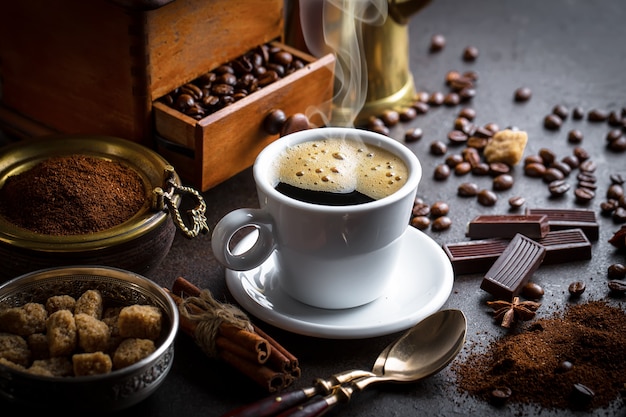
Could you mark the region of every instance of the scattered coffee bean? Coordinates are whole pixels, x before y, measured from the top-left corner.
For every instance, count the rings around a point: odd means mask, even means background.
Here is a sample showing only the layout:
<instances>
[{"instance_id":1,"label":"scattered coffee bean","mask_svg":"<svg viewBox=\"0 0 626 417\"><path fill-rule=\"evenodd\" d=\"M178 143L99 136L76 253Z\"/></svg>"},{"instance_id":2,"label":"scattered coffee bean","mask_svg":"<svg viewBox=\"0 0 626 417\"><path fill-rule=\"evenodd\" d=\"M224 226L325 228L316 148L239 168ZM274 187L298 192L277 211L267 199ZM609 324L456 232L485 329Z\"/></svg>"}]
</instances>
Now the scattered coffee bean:
<instances>
[{"instance_id":1,"label":"scattered coffee bean","mask_svg":"<svg viewBox=\"0 0 626 417\"><path fill-rule=\"evenodd\" d=\"M556 372L559 373L565 373L570 371L573 369L573 365L572 362L565 360L560 363L556 369Z\"/></svg>"},{"instance_id":2,"label":"scattered coffee bean","mask_svg":"<svg viewBox=\"0 0 626 417\"><path fill-rule=\"evenodd\" d=\"M429 216L430 214L430 205L427 204L423 202L416 202L413 207L412 214L419 217L422 216Z\"/></svg>"},{"instance_id":3,"label":"scattered coffee bean","mask_svg":"<svg viewBox=\"0 0 626 417\"><path fill-rule=\"evenodd\" d=\"M613 200L608 200L600 203L600 206L601 214L605 216L609 216L619 207L618 202L619 201Z\"/></svg>"},{"instance_id":4,"label":"scattered coffee bean","mask_svg":"<svg viewBox=\"0 0 626 417\"><path fill-rule=\"evenodd\" d=\"M430 47L430 51L433 52L438 52L442 50L443 50L446 44L446 40L444 36L440 34L436 34L431 37Z\"/></svg>"},{"instance_id":5,"label":"scattered coffee bean","mask_svg":"<svg viewBox=\"0 0 626 417\"><path fill-rule=\"evenodd\" d=\"M467 133L466 135L463 131L457 130L453 130L448 133L447 137L449 142L454 145L462 144L466 142L467 142L468 138Z\"/></svg>"},{"instance_id":6,"label":"scattered coffee bean","mask_svg":"<svg viewBox=\"0 0 626 417\"><path fill-rule=\"evenodd\" d=\"M613 142L613 141L617 140L623 136L623 134L621 129L612 129L607 133L606 137L606 141L609 143Z\"/></svg>"},{"instance_id":7,"label":"scattered coffee bean","mask_svg":"<svg viewBox=\"0 0 626 417\"><path fill-rule=\"evenodd\" d=\"M603 122L607 120L608 118L609 113L607 111L599 109L593 109L588 112L587 116L587 120L593 122Z\"/></svg>"},{"instance_id":8,"label":"scattered coffee bean","mask_svg":"<svg viewBox=\"0 0 626 417\"><path fill-rule=\"evenodd\" d=\"M447 215L449 212L450 208L448 204L442 201L437 201L431 205L430 214L433 217L439 217Z\"/></svg>"},{"instance_id":9,"label":"scattered coffee bean","mask_svg":"<svg viewBox=\"0 0 626 417\"><path fill-rule=\"evenodd\" d=\"M427 102L419 101L417 101L412 104L412 106L416 111L417 114L424 114L428 112L429 108L429 106Z\"/></svg>"},{"instance_id":10,"label":"scattered coffee bean","mask_svg":"<svg viewBox=\"0 0 626 417\"><path fill-rule=\"evenodd\" d=\"M514 100L518 102L523 102L527 101L531 98L532 94L532 92L530 88L526 87L521 87L517 89L516 88L514 95Z\"/></svg>"},{"instance_id":11,"label":"scattered coffee bean","mask_svg":"<svg viewBox=\"0 0 626 417\"><path fill-rule=\"evenodd\" d=\"M544 164L534 162L526 165L525 165L524 169L525 175L530 177L539 178L544 176L546 172L546 168Z\"/></svg>"},{"instance_id":12,"label":"scattered coffee bean","mask_svg":"<svg viewBox=\"0 0 626 417\"><path fill-rule=\"evenodd\" d=\"M596 176L592 173L584 172L579 172L576 177L579 182L584 182L595 183L597 180Z\"/></svg>"},{"instance_id":13,"label":"scattered coffee bean","mask_svg":"<svg viewBox=\"0 0 626 417\"><path fill-rule=\"evenodd\" d=\"M450 228L452 224L452 222L450 218L446 216L440 216L442 217L438 217L432 222L431 229L434 231L441 231L446 230Z\"/></svg>"},{"instance_id":14,"label":"scattered coffee bean","mask_svg":"<svg viewBox=\"0 0 626 417\"><path fill-rule=\"evenodd\" d=\"M445 162L446 164L452 168L453 168L458 164L464 161L462 155L458 154L451 154L446 157Z\"/></svg>"},{"instance_id":15,"label":"scattered coffee bean","mask_svg":"<svg viewBox=\"0 0 626 417\"><path fill-rule=\"evenodd\" d=\"M459 94L458 94L454 92L450 92L444 96L443 104L447 106L455 106L459 104L461 99L460 98Z\"/></svg>"},{"instance_id":16,"label":"scattered coffee bean","mask_svg":"<svg viewBox=\"0 0 626 417\"><path fill-rule=\"evenodd\" d=\"M584 111L581 106L577 106L573 108L572 113L572 118L575 120L580 120L584 118Z\"/></svg>"},{"instance_id":17,"label":"scattered coffee bean","mask_svg":"<svg viewBox=\"0 0 626 417\"><path fill-rule=\"evenodd\" d=\"M607 199L612 199L617 200L624 195L624 188L619 184L611 184L607 190L607 191L606 195Z\"/></svg>"},{"instance_id":18,"label":"scattered coffee bean","mask_svg":"<svg viewBox=\"0 0 626 417\"><path fill-rule=\"evenodd\" d=\"M412 107L403 107L399 112L399 117L401 121L405 122L410 121L416 118L417 114L417 111Z\"/></svg>"},{"instance_id":19,"label":"scattered coffee bean","mask_svg":"<svg viewBox=\"0 0 626 417\"><path fill-rule=\"evenodd\" d=\"M468 87L461 89L459 92L459 96L461 100L461 102L466 102L474 98L476 94L476 90L473 88Z\"/></svg>"},{"instance_id":20,"label":"scattered coffee bean","mask_svg":"<svg viewBox=\"0 0 626 417\"><path fill-rule=\"evenodd\" d=\"M476 112L473 108L466 107L462 109L461 109L458 115L458 117L464 118L465 119L469 121L473 121L474 120L476 116Z\"/></svg>"},{"instance_id":21,"label":"scattered coffee bean","mask_svg":"<svg viewBox=\"0 0 626 417\"><path fill-rule=\"evenodd\" d=\"M626 223L626 208L622 207L620 202L620 206L618 207L613 211L612 218L615 223L620 223L618 224ZM622 197L623 198L619 200L621 200L624 198Z\"/></svg>"},{"instance_id":22,"label":"scattered coffee bean","mask_svg":"<svg viewBox=\"0 0 626 417\"><path fill-rule=\"evenodd\" d=\"M425 91L417 91L414 97L414 101L416 102L420 102L425 103L428 101L429 97L429 93Z\"/></svg>"},{"instance_id":23,"label":"scattered coffee bean","mask_svg":"<svg viewBox=\"0 0 626 417\"><path fill-rule=\"evenodd\" d=\"M552 113L556 115L562 120L566 120L569 114L569 110L563 105L557 105L552 109Z\"/></svg>"},{"instance_id":24,"label":"scattered coffee bean","mask_svg":"<svg viewBox=\"0 0 626 417\"><path fill-rule=\"evenodd\" d=\"M463 161L455 166L454 168L454 172L457 176L461 176L466 175L470 173L472 169L472 165L468 162L467 161Z\"/></svg>"},{"instance_id":25,"label":"scattered coffee bean","mask_svg":"<svg viewBox=\"0 0 626 417\"><path fill-rule=\"evenodd\" d=\"M588 159L584 161L579 165L579 170L583 172L590 173L592 173L596 171L597 165L592 160Z\"/></svg>"},{"instance_id":26,"label":"scattered coffee bean","mask_svg":"<svg viewBox=\"0 0 626 417\"><path fill-rule=\"evenodd\" d=\"M551 114L544 117L544 127L550 130L557 130L561 127L563 122L561 118L555 114Z\"/></svg>"},{"instance_id":27,"label":"scattered coffee bean","mask_svg":"<svg viewBox=\"0 0 626 417\"><path fill-rule=\"evenodd\" d=\"M609 266L607 270L607 275L609 279L622 279L626 278L626 266L623 264L617 263Z\"/></svg>"},{"instance_id":28,"label":"scattered coffee bean","mask_svg":"<svg viewBox=\"0 0 626 417\"><path fill-rule=\"evenodd\" d=\"M445 164L438 164L435 168L433 176L435 180L444 180L448 178L451 174L451 170L450 166L444 163Z\"/></svg>"},{"instance_id":29,"label":"scattered coffee bean","mask_svg":"<svg viewBox=\"0 0 626 417\"><path fill-rule=\"evenodd\" d=\"M543 164L543 158L539 155L535 154L533 155L529 155L524 158L524 165L527 165L531 163L536 163Z\"/></svg>"},{"instance_id":30,"label":"scattered coffee bean","mask_svg":"<svg viewBox=\"0 0 626 417\"><path fill-rule=\"evenodd\" d=\"M438 140L436 141L431 142L430 147L430 153L434 155L439 156L444 155L447 151L447 145L441 141Z\"/></svg>"},{"instance_id":31,"label":"scattered coffee bean","mask_svg":"<svg viewBox=\"0 0 626 417\"><path fill-rule=\"evenodd\" d=\"M616 111L610 111L609 115L607 120L609 125L615 127L622 127L623 121L622 117L620 113Z\"/></svg>"},{"instance_id":32,"label":"scattered coffee bean","mask_svg":"<svg viewBox=\"0 0 626 417\"><path fill-rule=\"evenodd\" d=\"M579 147L575 147L573 151L574 156L576 156L581 163L584 161L588 160L590 158L590 154L583 148Z\"/></svg>"},{"instance_id":33,"label":"scattered coffee bean","mask_svg":"<svg viewBox=\"0 0 626 417\"><path fill-rule=\"evenodd\" d=\"M462 57L464 61L474 61L478 58L479 53L478 49L474 46L468 46L464 49Z\"/></svg>"},{"instance_id":34,"label":"scattered coffee bean","mask_svg":"<svg viewBox=\"0 0 626 417\"><path fill-rule=\"evenodd\" d=\"M616 184L620 185L624 184L625 180L623 176L621 174L617 173L610 175L610 180L612 184Z\"/></svg>"},{"instance_id":35,"label":"scattered coffee bean","mask_svg":"<svg viewBox=\"0 0 626 417\"><path fill-rule=\"evenodd\" d=\"M416 216L411 219L410 225L420 230L426 230L430 226L431 222L430 218L426 216Z\"/></svg>"},{"instance_id":36,"label":"scattered coffee bean","mask_svg":"<svg viewBox=\"0 0 626 417\"><path fill-rule=\"evenodd\" d=\"M502 162L493 162L489 164L489 174L494 177L496 177L503 174L508 174L511 172L511 168L509 165Z\"/></svg>"},{"instance_id":37,"label":"scattered coffee bean","mask_svg":"<svg viewBox=\"0 0 626 417\"><path fill-rule=\"evenodd\" d=\"M484 206L492 206L496 204L498 199L497 195L492 191L487 189L482 189L484 190L479 191L477 195L477 199L478 203Z\"/></svg>"},{"instance_id":38,"label":"scattered coffee bean","mask_svg":"<svg viewBox=\"0 0 626 417\"><path fill-rule=\"evenodd\" d=\"M550 183L557 180L561 180L565 178L565 176L560 170L551 167L546 169L544 174L542 178L545 183Z\"/></svg>"},{"instance_id":39,"label":"scattered coffee bean","mask_svg":"<svg viewBox=\"0 0 626 417\"><path fill-rule=\"evenodd\" d=\"M580 383L573 384L571 395L571 401L575 407L586 407L591 401L595 395L594 391L585 385Z\"/></svg>"},{"instance_id":40,"label":"scattered coffee bean","mask_svg":"<svg viewBox=\"0 0 626 417\"><path fill-rule=\"evenodd\" d=\"M589 182L582 181L578 182L578 187L583 188L594 191L594 193L597 188L597 185L593 182Z\"/></svg>"},{"instance_id":41,"label":"scattered coffee bean","mask_svg":"<svg viewBox=\"0 0 626 417\"><path fill-rule=\"evenodd\" d=\"M479 189L477 184L469 182L464 182L459 185L457 189L457 195L461 196L462 197L475 197L478 193Z\"/></svg>"},{"instance_id":42,"label":"scattered coffee bean","mask_svg":"<svg viewBox=\"0 0 626 417\"><path fill-rule=\"evenodd\" d=\"M548 188L549 191L552 196L556 197L560 197L566 194L570 189L571 188L570 184L565 181L566 180L560 179L562 180L556 180L549 183Z\"/></svg>"},{"instance_id":43,"label":"scattered coffee bean","mask_svg":"<svg viewBox=\"0 0 626 417\"><path fill-rule=\"evenodd\" d=\"M541 286L534 282L529 282L523 286L521 292L523 296L529 299L537 300L543 297L544 291Z\"/></svg>"},{"instance_id":44,"label":"scattered coffee bean","mask_svg":"<svg viewBox=\"0 0 626 417\"><path fill-rule=\"evenodd\" d=\"M499 191L507 190L513 187L514 183L514 179L511 175L507 174L500 174L493 179L492 186L494 190Z\"/></svg>"},{"instance_id":45,"label":"scattered coffee bean","mask_svg":"<svg viewBox=\"0 0 626 417\"><path fill-rule=\"evenodd\" d=\"M395 126L400 120L400 116L398 112L399 111L391 110L385 110L381 116L380 117L384 124L389 127Z\"/></svg>"},{"instance_id":46,"label":"scattered coffee bean","mask_svg":"<svg viewBox=\"0 0 626 417\"><path fill-rule=\"evenodd\" d=\"M582 281L576 281L569 284L568 289L569 294L573 297L577 297L581 295L585 292L586 288L586 284Z\"/></svg>"},{"instance_id":47,"label":"scattered coffee bean","mask_svg":"<svg viewBox=\"0 0 626 417\"><path fill-rule=\"evenodd\" d=\"M582 142L584 137L581 131L577 130L578 129L573 129L568 132L568 134L567 138L568 142L574 144L578 144Z\"/></svg>"},{"instance_id":48,"label":"scattered coffee bean","mask_svg":"<svg viewBox=\"0 0 626 417\"><path fill-rule=\"evenodd\" d=\"M420 127L416 127L408 130L405 134L404 138L406 142L415 142L420 140L423 136L423 131Z\"/></svg>"},{"instance_id":49,"label":"scattered coffee bean","mask_svg":"<svg viewBox=\"0 0 626 417\"><path fill-rule=\"evenodd\" d=\"M574 191L575 198L576 202L582 204L586 204L588 203L595 198L595 193L594 191L587 188L577 187Z\"/></svg>"},{"instance_id":50,"label":"scattered coffee bean","mask_svg":"<svg viewBox=\"0 0 626 417\"><path fill-rule=\"evenodd\" d=\"M580 163L577 158L573 155L568 155L564 157L563 156L562 162L566 164L572 169L576 169L579 167Z\"/></svg>"},{"instance_id":51,"label":"scattered coffee bean","mask_svg":"<svg viewBox=\"0 0 626 417\"><path fill-rule=\"evenodd\" d=\"M609 143L607 146L609 150L619 153L625 152L626 150L626 136L622 136L617 139Z\"/></svg>"},{"instance_id":52,"label":"scattered coffee bean","mask_svg":"<svg viewBox=\"0 0 626 417\"><path fill-rule=\"evenodd\" d=\"M281 131L284 124L287 118L285 112L279 109L277 109L270 112L264 119L263 124L265 130L268 134L273 135L277 134Z\"/></svg>"},{"instance_id":53,"label":"scattered coffee bean","mask_svg":"<svg viewBox=\"0 0 626 417\"><path fill-rule=\"evenodd\" d=\"M525 200L523 197L519 196L515 196L510 198L509 198L508 202L510 207L513 209L518 209L524 205L525 204Z\"/></svg>"},{"instance_id":54,"label":"scattered coffee bean","mask_svg":"<svg viewBox=\"0 0 626 417\"><path fill-rule=\"evenodd\" d=\"M428 102L431 105L435 106L439 106L443 104L444 98L444 94L440 92L434 92L430 94Z\"/></svg>"},{"instance_id":55,"label":"scattered coffee bean","mask_svg":"<svg viewBox=\"0 0 626 417\"><path fill-rule=\"evenodd\" d=\"M491 403L497 406L501 406L505 404L512 394L512 390L507 387L498 387L491 391Z\"/></svg>"},{"instance_id":56,"label":"scattered coffee bean","mask_svg":"<svg viewBox=\"0 0 626 417\"><path fill-rule=\"evenodd\" d=\"M571 173L572 169L569 165L564 162L560 161L554 161L550 166L551 168L555 168L562 172L566 178Z\"/></svg>"},{"instance_id":57,"label":"scattered coffee bean","mask_svg":"<svg viewBox=\"0 0 626 417\"><path fill-rule=\"evenodd\" d=\"M612 294L614 295L623 296L626 292L626 283L622 281L618 280L612 280L608 282L608 287Z\"/></svg>"},{"instance_id":58,"label":"scattered coffee bean","mask_svg":"<svg viewBox=\"0 0 626 417\"><path fill-rule=\"evenodd\" d=\"M284 136L288 134L309 129L310 127L310 123L308 118L305 114L301 113L295 113L288 117L282 127L281 132L281 136Z\"/></svg>"}]
</instances>

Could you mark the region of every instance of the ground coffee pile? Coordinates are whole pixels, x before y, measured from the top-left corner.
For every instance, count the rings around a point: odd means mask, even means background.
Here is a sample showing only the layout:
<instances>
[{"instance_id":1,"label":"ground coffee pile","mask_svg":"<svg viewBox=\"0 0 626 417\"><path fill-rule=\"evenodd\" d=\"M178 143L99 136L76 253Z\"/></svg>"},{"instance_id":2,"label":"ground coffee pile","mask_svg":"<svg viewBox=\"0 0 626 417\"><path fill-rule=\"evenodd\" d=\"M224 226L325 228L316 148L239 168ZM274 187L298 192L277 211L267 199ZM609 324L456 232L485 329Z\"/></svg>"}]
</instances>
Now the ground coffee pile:
<instances>
[{"instance_id":1,"label":"ground coffee pile","mask_svg":"<svg viewBox=\"0 0 626 417\"><path fill-rule=\"evenodd\" d=\"M492 402L497 400L494 396L494 389L511 394L505 401L524 404L534 404L547 408L574 409L604 408L625 393L626 384L626 314L621 306L612 306L603 301L592 301L582 304L569 306L564 312L532 322L518 333L508 335L491 343L484 353L472 353L465 361L454 364L459 389L472 395ZM593 391L589 396L584 387Z\"/></svg>"},{"instance_id":2,"label":"ground coffee pile","mask_svg":"<svg viewBox=\"0 0 626 417\"><path fill-rule=\"evenodd\" d=\"M4 185L0 190L0 213L12 223L35 232L50 235L77 235L102 231L118 225L132 217L144 204L146 197L143 182L138 173L118 162L82 155L53 157L41 162L28 171L7 178Z\"/></svg>"}]
</instances>

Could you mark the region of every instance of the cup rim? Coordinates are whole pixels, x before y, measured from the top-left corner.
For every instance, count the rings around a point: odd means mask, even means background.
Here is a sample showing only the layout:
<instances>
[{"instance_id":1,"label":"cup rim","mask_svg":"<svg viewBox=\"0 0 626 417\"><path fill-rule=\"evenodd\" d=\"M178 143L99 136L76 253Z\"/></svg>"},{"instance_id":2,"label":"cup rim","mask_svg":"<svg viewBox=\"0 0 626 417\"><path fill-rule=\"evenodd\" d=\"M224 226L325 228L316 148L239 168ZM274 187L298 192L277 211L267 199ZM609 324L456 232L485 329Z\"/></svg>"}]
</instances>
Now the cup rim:
<instances>
[{"instance_id":1,"label":"cup rim","mask_svg":"<svg viewBox=\"0 0 626 417\"><path fill-rule=\"evenodd\" d=\"M262 150L257 157L253 166L253 173L256 185L263 193L289 206L331 212L353 212L364 211L388 205L404 198L416 190L422 176L422 169L420 161L413 151L397 140L379 133L363 129L343 127L322 127L295 132L282 137L271 143ZM272 157L282 150L296 144L314 140L323 137L336 137L334 136L351 137L358 137L366 143L380 147L401 157L408 169L409 174L406 183L395 192L378 200L361 204L340 206L335 206L305 202L294 199L281 193L274 188L277 184L271 184L268 178Z\"/></svg>"}]
</instances>

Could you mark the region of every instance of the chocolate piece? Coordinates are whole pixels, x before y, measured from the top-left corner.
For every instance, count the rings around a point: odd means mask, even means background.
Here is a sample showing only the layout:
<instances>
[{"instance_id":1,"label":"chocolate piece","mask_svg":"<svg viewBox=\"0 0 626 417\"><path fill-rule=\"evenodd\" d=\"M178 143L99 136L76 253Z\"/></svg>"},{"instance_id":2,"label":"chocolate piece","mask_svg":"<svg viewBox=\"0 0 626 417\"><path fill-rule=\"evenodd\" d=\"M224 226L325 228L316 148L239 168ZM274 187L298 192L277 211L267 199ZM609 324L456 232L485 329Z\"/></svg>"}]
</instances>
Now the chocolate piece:
<instances>
[{"instance_id":1,"label":"chocolate piece","mask_svg":"<svg viewBox=\"0 0 626 417\"><path fill-rule=\"evenodd\" d=\"M550 231L571 229L574 228L580 228L585 234L590 241L597 241L599 237L599 225L596 219L596 215L593 210L583 209L558 209L536 208L529 208L525 211L527 215L546 215Z\"/></svg>"},{"instance_id":2,"label":"chocolate piece","mask_svg":"<svg viewBox=\"0 0 626 417\"><path fill-rule=\"evenodd\" d=\"M475 239L500 237L501 238L512 238L519 233L531 238L543 238L549 231L548 219L546 215L540 214L521 215L515 214L509 215L480 215L471 220L466 231L466 236Z\"/></svg>"},{"instance_id":3,"label":"chocolate piece","mask_svg":"<svg viewBox=\"0 0 626 417\"><path fill-rule=\"evenodd\" d=\"M542 264L556 264L591 259L592 255L591 243L581 229L572 229L552 231L543 238L537 240L537 242L544 246L546 250L545 257Z\"/></svg>"},{"instance_id":4,"label":"chocolate piece","mask_svg":"<svg viewBox=\"0 0 626 417\"><path fill-rule=\"evenodd\" d=\"M510 300L517 295L543 261L546 250L542 245L523 235L518 233L511 241L500 257L499 257L485 275L481 283L480 288L490 293L499 299L504 300Z\"/></svg>"},{"instance_id":5,"label":"chocolate piece","mask_svg":"<svg viewBox=\"0 0 626 417\"><path fill-rule=\"evenodd\" d=\"M443 244L443 249L450 259L453 268L456 275L476 273L483 273L487 271L504 251L511 240L503 238L495 238L491 239L475 240L456 243Z\"/></svg>"}]
</instances>

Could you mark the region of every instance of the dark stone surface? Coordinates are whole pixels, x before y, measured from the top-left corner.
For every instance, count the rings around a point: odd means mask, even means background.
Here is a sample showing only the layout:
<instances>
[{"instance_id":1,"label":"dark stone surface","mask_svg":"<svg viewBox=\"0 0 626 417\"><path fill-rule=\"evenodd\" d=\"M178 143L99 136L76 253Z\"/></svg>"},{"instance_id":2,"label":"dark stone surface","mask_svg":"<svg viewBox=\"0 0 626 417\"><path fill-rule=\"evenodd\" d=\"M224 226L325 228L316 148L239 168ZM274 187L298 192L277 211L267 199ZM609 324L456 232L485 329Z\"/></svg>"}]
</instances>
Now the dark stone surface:
<instances>
[{"instance_id":1,"label":"dark stone surface","mask_svg":"<svg viewBox=\"0 0 626 417\"><path fill-rule=\"evenodd\" d=\"M407 144L420 158L425 173L418 194L429 203L442 200L450 204L451 228L442 232L425 231L438 243L464 241L465 224L478 213L500 214L508 211L508 197L524 195L527 207L589 208L597 211L600 224L600 239L593 243L592 260L540 267L532 279L546 291L538 315L547 315L569 303L567 287L571 281L586 281L587 290L578 302L607 296L607 269L610 264L624 261L624 254L617 252L606 242L619 227L610 219L599 216L599 207L610 184L608 176L616 171L626 175L626 154L607 151L604 138L609 129L608 124L568 118L557 131L545 129L542 121L557 103L571 108L619 110L626 105L625 69L626 11L621 1L552 0L548 1L483 0L470 2L436 0L410 20L411 67L418 91L446 91L444 76L448 70L474 70L479 74L476 97L468 104L477 111L476 124L495 122L501 127L515 126L529 133L529 142L524 155L536 154L543 146L554 150L559 158L571 154L574 146L567 141L567 131L576 128L585 135L582 144L597 164L597 197L585 207L576 204L572 191L559 199L551 198L546 185L541 180L525 177L519 165L512 171L516 185L510 190L498 192L499 202L491 207L480 206L473 198L458 197L455 190L462 181L475 181L482 188L491 188L491 178L451 175L445 182L432 179L433 170L446 156L432 156L427 149L431 141L444 140L462 106L433 108L426 114L392 127L390 135L402 141L407 130L415 126L423 129L423 138ZM259 388L223 364L206 358L188 337L181 335L177 341L174 367L162 387L148 400L116 416L215 416L265 396ZM454 372L448 368L429 379L415 384L372 387L328 415L357 416L543 415L548 416L573 415L570 411L555 411L509 405L498 408L457 393ZM396 334L363 340L329 340L300 336L260 323L264 329L300 358L303 374L296 387L305 387L314 379L352 368L369 369L381 349L400 334ZM224 269L215 262L210 249L210 235L188 240L179 234L166 260L149 276L168 288L177 276L182 276L204 288L209 288L218 300L232 301L224 282ZM462 309L468 318L468 340L458 360L474 349L479 349L506 331L493 322L485 303L491 297L480 289L481 275L456 276L453 292L444 307ZM211 227L226 213L236 208L258 206L251 170L247 170L204 194L209 207L208 220ZM593 411L593 415L614 416L626 414L623 402L620 398L611 409ZM429 51L431 35L441 33L447 40L444 50L435 53ZM533 97L525 102L515 102L514 93L518 87L530 87ZM480 53L475 62L462 61L463 50L470 45L475 46ZM1 400L2 415L16 415L21 409ZM419 279L419 254L415 254L415 279ZM449 154L461 149L450 146Z\"/></svg>"}]
</instances>

